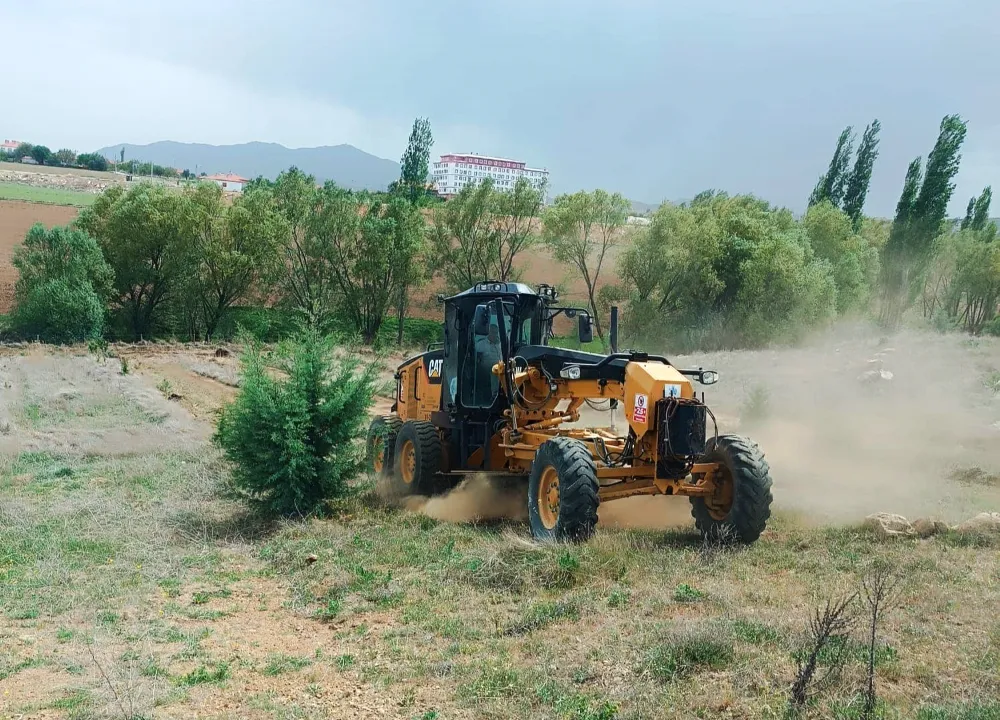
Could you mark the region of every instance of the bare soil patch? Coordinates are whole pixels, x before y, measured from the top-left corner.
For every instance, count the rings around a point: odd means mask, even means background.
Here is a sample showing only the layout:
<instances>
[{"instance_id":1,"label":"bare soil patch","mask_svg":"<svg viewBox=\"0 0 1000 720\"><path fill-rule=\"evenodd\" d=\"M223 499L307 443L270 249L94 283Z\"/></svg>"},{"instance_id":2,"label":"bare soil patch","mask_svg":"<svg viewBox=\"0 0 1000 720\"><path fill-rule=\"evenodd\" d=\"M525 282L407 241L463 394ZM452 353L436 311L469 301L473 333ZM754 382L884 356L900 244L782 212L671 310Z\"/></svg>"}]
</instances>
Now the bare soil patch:
<instances>
[{"instance_id":1,"label":"bare soil patch","mask_svg":"<svg viewBox=\"0 0 1000 720\"><path fill-rule=\"evenodd\" d=\"M39 222L49 228L70 223L77 217L79 209L74 207L54 206L34 203L7 201L0 200L0 313L7 313L12 308L14 286L18 274L11 264L13 249L23 242L25 235L32 225Z\"/></svg>"}]
</instances>

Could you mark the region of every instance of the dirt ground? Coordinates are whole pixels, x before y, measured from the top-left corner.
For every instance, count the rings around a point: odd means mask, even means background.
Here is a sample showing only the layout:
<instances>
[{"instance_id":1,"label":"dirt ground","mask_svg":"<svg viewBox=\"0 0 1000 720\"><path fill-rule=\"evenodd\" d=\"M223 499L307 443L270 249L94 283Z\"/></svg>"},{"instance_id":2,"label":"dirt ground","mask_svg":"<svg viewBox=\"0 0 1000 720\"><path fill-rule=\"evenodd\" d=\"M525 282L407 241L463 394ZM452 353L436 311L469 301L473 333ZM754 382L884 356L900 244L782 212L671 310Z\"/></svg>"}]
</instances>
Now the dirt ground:
<instances>
[{"instance_id":1,"label":"dirt ground","mask_svg":"<svg viewBox=\"0 0 1000 720\"><path fill-rule=\"evenodd\" d=\"M14 247L22 243L26 232L34 223L40 222L47 227L67 224L74 221L80 209L73 207L47 205L45 204L0 200L0 313L9 312L13 302L13 291L17 276L16 271L10 263Z\"/></svg>"}]
</instances>

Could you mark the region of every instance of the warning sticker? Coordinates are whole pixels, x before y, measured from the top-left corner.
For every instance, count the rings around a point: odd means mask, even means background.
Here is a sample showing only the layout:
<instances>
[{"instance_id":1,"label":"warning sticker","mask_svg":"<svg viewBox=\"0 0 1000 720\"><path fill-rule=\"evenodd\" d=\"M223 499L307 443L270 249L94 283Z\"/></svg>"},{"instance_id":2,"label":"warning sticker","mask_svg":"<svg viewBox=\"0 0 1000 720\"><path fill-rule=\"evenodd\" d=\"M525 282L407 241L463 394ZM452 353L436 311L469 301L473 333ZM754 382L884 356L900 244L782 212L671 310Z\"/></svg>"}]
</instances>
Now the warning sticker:
<instances>
[{"instance_id":1,"label":"warning sticker","mask_svg":"<svg viewBox=\"0 0 1000 720\"><path fill-rule=\"evenodd\" d=\"M635 397L633 418L634 422L643 423L647 422L648 414L648 399L647 395L637 393Z\"/></svg>"},{"instance_id":2,"label":"warning sticker","mask_svg":"<svg viewBox=\"0 0 1000 720\"><path fill-rule=\"evenodd\" d=\"M673 397L681 397L681 386L678 384L671 384L669 383L664 385L664 398Z\"/></svg>"}]
</instances>

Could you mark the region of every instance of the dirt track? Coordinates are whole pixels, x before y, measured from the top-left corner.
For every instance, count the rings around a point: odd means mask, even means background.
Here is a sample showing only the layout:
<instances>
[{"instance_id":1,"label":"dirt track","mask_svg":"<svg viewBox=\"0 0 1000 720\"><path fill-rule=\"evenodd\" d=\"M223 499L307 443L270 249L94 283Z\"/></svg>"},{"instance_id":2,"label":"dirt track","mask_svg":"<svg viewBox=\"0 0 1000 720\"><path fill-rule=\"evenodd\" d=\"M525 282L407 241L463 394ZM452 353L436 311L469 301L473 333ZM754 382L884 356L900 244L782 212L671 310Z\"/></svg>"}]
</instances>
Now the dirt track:
<instances>
[{"instance_id":1,"label":"dirt track","mask_svg":"<svg viewBox=\"0 0 1000 720\"><path fill-rule=\"evenodd\" d=\"M12 306L14 285L17 275L10 263L14 247L22 242L27 231L37 221L48 227L67 224L77 217L79 209L74 207L50 205L17 201L0 201L0 313L7 313Z\"/></svg>"}]
</instances>

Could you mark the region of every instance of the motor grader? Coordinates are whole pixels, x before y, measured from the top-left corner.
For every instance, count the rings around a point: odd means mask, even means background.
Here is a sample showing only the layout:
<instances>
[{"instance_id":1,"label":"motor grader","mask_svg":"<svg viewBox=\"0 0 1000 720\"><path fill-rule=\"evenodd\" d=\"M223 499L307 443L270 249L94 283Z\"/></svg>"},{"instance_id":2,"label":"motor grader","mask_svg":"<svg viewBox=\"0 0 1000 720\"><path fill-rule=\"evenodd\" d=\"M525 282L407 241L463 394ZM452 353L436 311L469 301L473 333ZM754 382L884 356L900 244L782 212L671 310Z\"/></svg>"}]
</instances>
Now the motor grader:
<instances>
[{"instance_id":1,"label":"motor grader","mask_svg":"<svg viewBox=\"0 0 1000 720\"><path fill-rule=\"evenodd\" d=\"M400 495L433 495L454 486L469 474L488 473L525 485L530 531L539 540L585 541L594 533L600 503L637 495L681 495L689 497L696 526L705 536L751 543L759 537L770 515L771 483L768 466L757 444L737 435L720 435L711 412L691 383L714 384L718 373L703 369L677 369L665 357L639 352L617 352L616 329L612 327L612 352L606 355L548 346L557 315L578 319L581 344L592 340L592 319L587 310L560 306L556 289L542 284L537 292L523 284L490 281L443 300L444 306L444 341L403 362L397 369L395 400L390 414L375 418L369 428L367 448L371 466ZM622 434L607 428L575 428L586 405L622 410L627 426Z\"/></svg>"}]
</instances>

